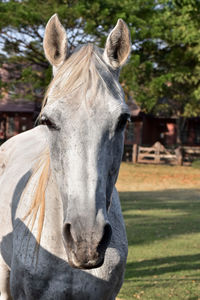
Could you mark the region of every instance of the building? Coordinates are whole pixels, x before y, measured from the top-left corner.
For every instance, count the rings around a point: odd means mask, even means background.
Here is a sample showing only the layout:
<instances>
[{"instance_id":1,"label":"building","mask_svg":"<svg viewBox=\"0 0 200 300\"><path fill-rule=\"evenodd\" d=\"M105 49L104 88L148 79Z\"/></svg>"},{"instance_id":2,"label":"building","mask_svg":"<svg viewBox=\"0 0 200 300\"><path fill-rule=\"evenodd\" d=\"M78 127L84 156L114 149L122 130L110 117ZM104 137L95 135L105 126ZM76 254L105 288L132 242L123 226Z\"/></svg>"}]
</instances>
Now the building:
<instances>
[{"instance_id":1,"label":"building","mask_svg":"<svg viewBox=\"0 0 200 300\"><path fill-rule=\"evenodd\" d=\"M33 101L27 100L27 95L32 92L32 87L31 83L24 83L20 81L22 74L23 68L28 67L22 63L18 64L10 63L4 63L0 69L0 76L1 86L0 90L1 94L0 101L0 144L9 138L17 134L32 128L34 127L34 124L40 110L40 105L42 98L42 91L39 91ZM6 88L6 85L9 85L9 89ZM36 68L35 65L31 67Z\"/></svg>"},{"instance_id":2,"label":"building","mask_svg":"<svg viewBox=\"0 0 200 300\"><path fill-rule=\"evenodd\" d=\"M125 134L124 160L132 160L133 145L148 147L152 147L156 142L160 142L166 149L173 149L177 148L178 144L178 129L179 131L178 124L179 120L175 117L159 117L148 114L146 114L140 110L139 106L132 100L127 103L130 109L131 115L131 122L127 126ZM180 137L182 148L192 147L198 150L197 148L200 147L200 117L195 118L186 118L181 120L181 130Z\"/></svg>"},{"instance_id":3,"label":"building","mask_svg":"<svg viewBox=\"0 0 200 300\"><path fill-rule=\"evenodd\" d=\"M30 129L34 127L34 124L39 112L39 107L35 104L37 103L29 102L18 101L16 102L6 102L0 103L0 144L1 144L6 140L13 136L22 132Z\"/></svg>"}]
</instances>

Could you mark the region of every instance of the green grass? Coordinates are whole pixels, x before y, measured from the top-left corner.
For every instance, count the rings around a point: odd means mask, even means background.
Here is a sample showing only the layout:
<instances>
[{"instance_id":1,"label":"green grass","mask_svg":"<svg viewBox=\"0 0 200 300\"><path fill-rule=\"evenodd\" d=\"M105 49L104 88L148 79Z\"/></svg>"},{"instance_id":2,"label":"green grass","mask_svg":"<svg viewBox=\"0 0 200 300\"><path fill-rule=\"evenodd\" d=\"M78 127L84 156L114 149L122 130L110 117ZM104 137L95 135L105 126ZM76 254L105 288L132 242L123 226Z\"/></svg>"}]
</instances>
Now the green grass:
<instances>
[{"instance_id":1,"label":"green grass","mask_svg":"<svg viewBox=\"0 0 200 300\"><path fill-rule=\"evenodd\" d=\"M200 169L200 160L198 159L199 160L194 160L192 163L192 167L195 168L196 168Z\"/></svg>"},{"instance_id":2,"label":"green grass","mask_svg":"<svg viewBox=\"0 0 200 300\"><path fill-rule=\"evenodd\" d=\"M119 180L117 185L120 192L121 203L126 224L129 246L129 252L124 283L119 295L119 299L174 299L195 300L200 299L200 189L200 170L187 167L151 166L135 166L128 164L123 164L120 173Z\"/></svg>"}]
</instances>

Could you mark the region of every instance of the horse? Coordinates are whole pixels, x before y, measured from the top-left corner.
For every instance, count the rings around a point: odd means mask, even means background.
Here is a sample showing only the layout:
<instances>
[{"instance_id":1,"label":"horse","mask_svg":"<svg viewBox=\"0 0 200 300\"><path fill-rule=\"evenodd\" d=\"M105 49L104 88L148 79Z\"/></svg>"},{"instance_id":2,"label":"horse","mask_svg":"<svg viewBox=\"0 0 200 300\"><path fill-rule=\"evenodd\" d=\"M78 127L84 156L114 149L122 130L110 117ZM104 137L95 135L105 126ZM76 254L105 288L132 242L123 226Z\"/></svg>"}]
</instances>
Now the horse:
<instances>
[{"instance_id":1,"label":"horse","mask_svg":"<svg viewBox=\"0 0 200 300\"><path fill-rule=\"evenodd\" d=\"M115 186L120 166L123 151L124 131L129 115L129 110L124 99L124 94L118 80L121 67L127 61L131 48L130 35L126 23L120 18L107 38L104 50L90 43L78 47L69 54L66 31L55 13L49 20L45 29L43 45L45 54L53 69L52 80L47 90L38 120L39 125L10 139L0 147L0 209L1 213L0 224L0 285L1 299L27 300L62 300L66 299L77 300L114 300L122 286L128 250L126 233L119 198Z\"/></svg>"}]
</instances>

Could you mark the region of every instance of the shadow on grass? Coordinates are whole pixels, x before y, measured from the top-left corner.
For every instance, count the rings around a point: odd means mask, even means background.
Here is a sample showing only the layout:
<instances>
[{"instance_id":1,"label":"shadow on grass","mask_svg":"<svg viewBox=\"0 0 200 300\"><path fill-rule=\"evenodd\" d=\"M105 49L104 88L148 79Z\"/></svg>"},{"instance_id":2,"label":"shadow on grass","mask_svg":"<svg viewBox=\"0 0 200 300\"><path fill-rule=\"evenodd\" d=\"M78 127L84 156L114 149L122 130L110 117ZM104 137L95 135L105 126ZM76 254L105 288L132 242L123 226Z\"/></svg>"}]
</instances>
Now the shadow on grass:
<instances>
[{"instance_id":1,"label":"shadow on grass","mask_svg":"<svg viewBox=\"0 0 200 300\"><path fill-rule=\"evenodd\" d=\"M185 234L196 233L200 232L200 190L165 190L161 191L139 192L121 192L120 195L123 213L125 219L128 235L129 245L136 245L144 243L147 244L159 240L172 237L176 235Z\"/></svg>"},{"instance_id":2,"label":"shadow on grass","mask_svg":"<svg viewBox=\"0 0 200 300\"><path fill-rule=\"evenodd\" d=\"M120 195L123 213L125 219L128 237L129 246L137 246L145 244L151 245L157 241L169 239L180 235L198 233L200 232L200 190L188 189L170 190L142 192L121 192ZM196 254L190 255L171 256L149 260L145 260L138 262L128 262L126 270L126 280L142 280L142 277L149 276L157 276L168 273L172 273L184 271L200 270L200 254ZM200 272L198 272L197 277L195 280L200 280ZM173 246L176 247L176 239ZM188 280L192 280L187 276ZM197 245L200 243L197 240ZM191 245L191 250L194 245ZM186 280L183 278L179 280Z\"/></svg>"},{"instance_id":3,"label":"shadow on grass","mask_svg":"<svg viewBox=\"0 0 200 300\"><path fill-rule=\"evenodd\" d=\"M119 193L122 205L122 208L124 212L131 209L147 210L158 209L179 209L191 212L196 208L200 211L200 189L171 189L167 190L151 191L129 192L121 192Z\"/></svg>"},{"instance_id":4,"label":"shadow on grass","mask_svg":"<svg viewBox=\"0 0 200 300\"><path fill-rule=\"evenodd\" d=\"M189 270L200 270L200 254L195 254L197 255L187 255L168 257L149 260L146 260L139 262L128 263L127 266L127 277L135 277L156 276L171 272L175 272ZM191 281L191 278L186 277L188 278L180 278L178 279L182 281L190 279ZM199 276L195 276L200 280L200 274L199 272ZM164 280L166 281L166 277ZM197 279L196 277L195 280Z\"/></svg>"}]
</instances>

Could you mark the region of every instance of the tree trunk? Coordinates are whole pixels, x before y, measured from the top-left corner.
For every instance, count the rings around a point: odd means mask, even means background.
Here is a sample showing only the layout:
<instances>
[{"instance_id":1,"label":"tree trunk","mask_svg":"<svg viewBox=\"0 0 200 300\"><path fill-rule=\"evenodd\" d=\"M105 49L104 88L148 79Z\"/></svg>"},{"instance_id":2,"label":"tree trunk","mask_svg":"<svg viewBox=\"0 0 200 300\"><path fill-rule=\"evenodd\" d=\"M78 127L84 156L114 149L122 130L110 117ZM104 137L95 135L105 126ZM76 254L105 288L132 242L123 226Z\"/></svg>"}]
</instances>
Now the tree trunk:
<instances>
[{"instance_id":1,"label":"tree trunk","mask_svg":"<svg viewBox=\"0 0 200 300\"><path fill-rule=\"evenodd\" d=\"M177 145L178 147L176 148L177 162L178 165L182 165L183 161L183 157L182 146L183 142L182 139L182 135L184 128L186 119L184 117L180 117L180 115L177 120L177 140L176 138Z\"/></svg>"},{"instance_id":2,"label":"tree trunk","mask_svg":"<svg viewBox=\"0 0 200 300\"><path fill-rule=\"evenodd\" d=\"M181 136L181 129L182 125L181 127L182 119L181 117L178 117L177 122L176 120L177 126L177 135L176 142L178 146L181 146L182 145Z\"/></svg>"},{"instance_id":3,"label":"tree trunk","mask_svg":"<svg viewBox=\"0 0 200 300\"><path fill-rule=\"evenodd\" d=\"M138 145L136 144L133 145L133 150L132 161L134 164L137 163L138 155Z\"/></svg>"}]
</instances>

